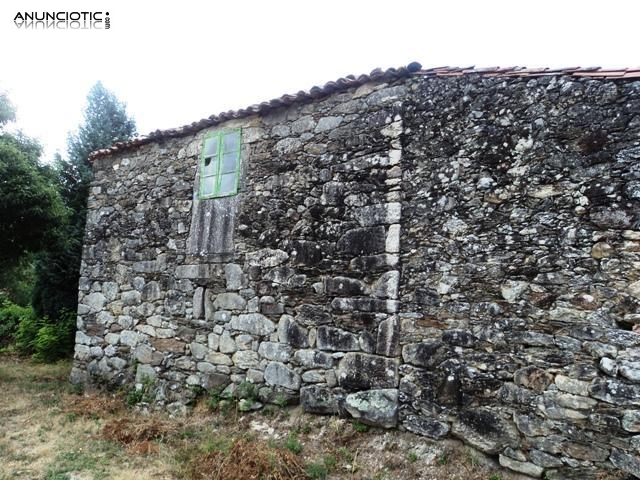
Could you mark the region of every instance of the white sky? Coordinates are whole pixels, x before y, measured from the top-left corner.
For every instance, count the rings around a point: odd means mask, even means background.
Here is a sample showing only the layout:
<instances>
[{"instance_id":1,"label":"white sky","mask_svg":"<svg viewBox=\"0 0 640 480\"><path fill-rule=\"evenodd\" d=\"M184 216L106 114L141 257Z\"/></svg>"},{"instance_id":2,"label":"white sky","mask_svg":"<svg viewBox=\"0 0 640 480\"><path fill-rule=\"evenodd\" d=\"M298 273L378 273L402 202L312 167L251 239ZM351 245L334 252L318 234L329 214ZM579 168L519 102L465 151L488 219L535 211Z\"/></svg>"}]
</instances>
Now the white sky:
<instances>
[{"instance_id":1,"label":"white sky","mask_svg":"<svg viewBox=\"0 0 640 480\"><path fill-rule=\"evenodd\" d=\"M236 109L326 82L348 74L369 73L374 67L397 67L417 60L425 67L444 66L582 66L625 67L640 66L638 28L639 0L394 0L282 0L181 0L172 2L123 0L0 0L0 90L8 91L19 112L17 126L46 145L45 160L49 160L56 150L66 154L66 135L78 127L89 88L99 80L127 104L128 113L136 119L139 133L179 126L225 110ZM110 30L19 30L12 21L18 11L109 11L111 22Z\"/></svg>"}]
</instances>

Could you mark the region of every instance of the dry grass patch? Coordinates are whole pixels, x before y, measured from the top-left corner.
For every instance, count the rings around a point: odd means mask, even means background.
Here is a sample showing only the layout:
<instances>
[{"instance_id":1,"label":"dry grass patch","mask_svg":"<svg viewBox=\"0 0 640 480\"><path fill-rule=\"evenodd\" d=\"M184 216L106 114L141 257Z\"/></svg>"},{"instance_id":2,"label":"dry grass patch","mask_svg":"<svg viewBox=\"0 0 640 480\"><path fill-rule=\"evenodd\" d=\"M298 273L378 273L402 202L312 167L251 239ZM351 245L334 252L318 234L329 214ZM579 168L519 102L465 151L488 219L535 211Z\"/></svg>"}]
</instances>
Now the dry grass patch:
<instances>
[{"instance_id":1,"label":"dry grass patch","mask_svg":"<svg viewBox=\"0 0 640 480\"><path fill-rule=\"evenodd\" d=\"M301 461L295 454L287 450L280 448L261 440L251 440L244 438L240 438L233 441L227 451L221 450L198 454L189 461L183 470L184 478L190 480L250 480L254 479L267 480L307 480L308 478Z\"/></svg>"},{"instance_id":2,"label":"dry grass patch","mask_svg":"<svg viewBox=\"0 0 640 480\"><path fill-rule=\"evenodd\" d=\"M519 477L492 465L485 466L477 454L455 442L432 442L405 432L378 430L340 418L307 415L299 408L268 406L259 412L242 412L236 400L207 396L185 417L176 421L159 412L144 413L126 406L123 396L96 393L79 395L67 382L70 364L40 365L19 358L0 356L0 388L4 396L0 408L0 480L107 480L374 480L511 480Z\"/></svg>"},{"instance_id":3,"label":"dry grass patch","mask_svg":"<svg viewBox=\"0 0 640 480\"><path fill-rule=\"evenodd\" d=\"M102 430L102 435L105 439L125 444L131 444L151 441L154 440L161 440L178 431L181 426L179 423L163 421L153 418L139 419L122 418L112 420L105 424Z\"/></svg>"}]
</instances>

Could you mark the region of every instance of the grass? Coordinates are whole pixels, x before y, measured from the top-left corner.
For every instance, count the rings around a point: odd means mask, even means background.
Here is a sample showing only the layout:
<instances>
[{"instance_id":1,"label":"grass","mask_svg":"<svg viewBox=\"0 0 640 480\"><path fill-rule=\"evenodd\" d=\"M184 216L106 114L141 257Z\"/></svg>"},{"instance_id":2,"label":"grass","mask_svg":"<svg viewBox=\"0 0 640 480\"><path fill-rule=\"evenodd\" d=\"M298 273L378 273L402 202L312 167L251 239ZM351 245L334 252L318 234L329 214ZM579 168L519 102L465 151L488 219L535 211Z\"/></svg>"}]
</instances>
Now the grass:
<instances>
[{"instance_id":1,"label":"grass","mask_svg":"<svg viewBox=\"0 0 640 480\"><path fill-rule=\"evenodd\" d=\"M4 400L0 405L0 480L67 480L71 479L158 480L184 479L189 480L243 480L250 478L269 480L365 480L417 480L423 478L444 478L452 480L510 480L510 474L480 466L465 449L456 450L442 444L433 444L408 433L384 431L341 418L306 415L298 408L286 406L284 400L268 409L268 413L238 411L237 406L240 396L252 401L256 398L256 386L248 383L240 385L232 398L226 398L221 391L199 392L198 399L189 415L180 419L171 419L163 413L152 413L144 416L128 406L126 390L118 396L84 392L67 384L70 367L68 361L52 365L37 364L15 357L0 354L0 386ZM151 383L143 385L150 396Z\"/></svg>"}]
</instances>

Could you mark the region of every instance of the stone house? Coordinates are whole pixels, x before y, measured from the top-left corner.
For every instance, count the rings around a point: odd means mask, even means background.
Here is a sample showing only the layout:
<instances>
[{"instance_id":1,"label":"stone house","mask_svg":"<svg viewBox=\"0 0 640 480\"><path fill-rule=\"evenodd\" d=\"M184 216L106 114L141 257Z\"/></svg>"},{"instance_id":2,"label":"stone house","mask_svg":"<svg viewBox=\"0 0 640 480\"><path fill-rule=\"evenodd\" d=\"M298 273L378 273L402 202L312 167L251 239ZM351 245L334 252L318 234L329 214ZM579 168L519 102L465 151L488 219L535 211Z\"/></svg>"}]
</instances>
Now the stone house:
<instances>
[{"instance_id":1,"label":"stone house","mask_svg":"<svg viewBox=\"0 0 640 480\"><path fill-rule=\"evenodd\" d=\"M640 334L634 331L640 320L640 70L423 69L417 65L343 78L326 85L140 138L95 152L79 293L78 324L72 382L91 384L152 384L155 404L181 413L198 389L234 388L246 381L257 385L260 402L299 401L308 412L351 416L377 426L402 428L428 438L457 437L515 471L546 478L592 478L600 471L640 472Z\"/></svg>"}]
</instances>

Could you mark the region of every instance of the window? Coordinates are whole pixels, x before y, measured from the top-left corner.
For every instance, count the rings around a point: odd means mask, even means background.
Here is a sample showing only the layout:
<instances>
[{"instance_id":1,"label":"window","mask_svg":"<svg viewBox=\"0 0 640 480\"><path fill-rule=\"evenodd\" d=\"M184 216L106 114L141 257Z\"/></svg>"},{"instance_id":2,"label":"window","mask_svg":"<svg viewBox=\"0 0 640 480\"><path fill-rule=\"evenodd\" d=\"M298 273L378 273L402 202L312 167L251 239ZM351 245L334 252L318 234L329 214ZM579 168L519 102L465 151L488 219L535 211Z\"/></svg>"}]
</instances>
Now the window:
<instances>
[{"instance_id":1,"label":"window","mask_svg":"<svg viewBox=\"0 0 640 480\"><path fill-rule=\"evenodd\" d=\"M230 196L236 194L238 189L241 145L241 129L215 132L206 136L203 143L200 166L200 186L199 195L201 199Z\"/></svg>"}]
</instances>

